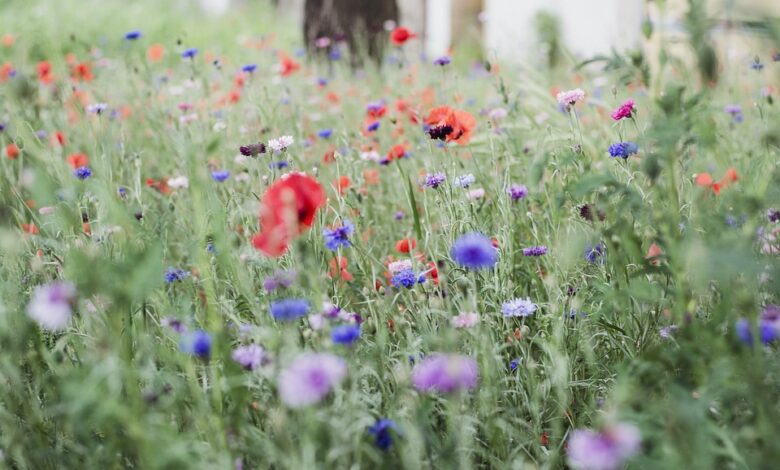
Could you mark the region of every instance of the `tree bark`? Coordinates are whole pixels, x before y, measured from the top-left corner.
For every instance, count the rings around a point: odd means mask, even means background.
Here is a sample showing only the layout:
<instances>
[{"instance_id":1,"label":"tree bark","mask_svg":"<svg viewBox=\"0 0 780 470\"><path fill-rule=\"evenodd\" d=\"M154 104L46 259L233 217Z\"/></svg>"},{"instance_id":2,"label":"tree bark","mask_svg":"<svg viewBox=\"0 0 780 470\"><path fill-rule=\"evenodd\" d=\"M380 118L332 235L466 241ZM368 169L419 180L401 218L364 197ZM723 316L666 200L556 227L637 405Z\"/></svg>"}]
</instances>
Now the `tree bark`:
<instances>
[{"instance_id":1,"label":"tree bark","mask_svg":"<svg viewBox=\"0 0 780 470\"><path fill-rule=\"evenodd\" d=\"M327 53L327 49L319 49L315 47L315 41L320 38L327 37L333 42L345 41L350 49L350 56L353 67L362 63L364 57L368 57L381 64L388 34L384 30L384 24L388 19L397 23L399 18L399 9L396 0L306 0L304 11L304 37L307 49L310 53L319 54Z\"/></svg>"}]
</instances>

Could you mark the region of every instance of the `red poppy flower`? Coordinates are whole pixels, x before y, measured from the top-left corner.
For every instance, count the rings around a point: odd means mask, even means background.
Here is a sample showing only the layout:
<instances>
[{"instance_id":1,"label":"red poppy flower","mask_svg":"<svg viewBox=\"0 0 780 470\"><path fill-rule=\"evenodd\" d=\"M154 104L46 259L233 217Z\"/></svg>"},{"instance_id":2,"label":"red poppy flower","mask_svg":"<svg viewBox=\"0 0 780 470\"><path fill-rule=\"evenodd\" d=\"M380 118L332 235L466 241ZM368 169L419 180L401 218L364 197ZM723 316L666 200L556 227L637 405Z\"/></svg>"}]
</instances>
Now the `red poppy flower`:
<instances>
[{"instance_id":1,"label":"red poppy flower","mask_svg":"<svg viewBox=\"0 0 780 470\"><path fill-rule=\"evenodd\" d=\"M416 248L416 240L407 238L407 239L398 240L395 246L396 250L401 253L409 253L412 249Z\"/></svg>"},{"instance_id":2,"label":"red poppy flower","mask_svg":"<svg viewBox=\"0 0 780 470\"><path fill-rule=\"evenodd\" d=\"M39 231L37 227L34 223L29 223L31 224L21 224L21 227L24 232L28 234L35 235L39 233Z\"/></svg>"},{"instance_id":3,"label":"red poppy flower","mask_svg":"<svg viewBox=\"0 0 780 470\"><path fill-rule=\"evenodd\" d=\"M18 147L15 143L9 143L6 147L6 154L7 158L12 160L15 159L19 156L20 152L19 148Z\"/></svg>"},{"instance_id":4,"label":"red poppy flower","mask_svg":"<svg viewBox=\"0 0 780 470\"><path fill-rule=\"evenodd\" d=\"M403 144L397 144L390 149L387 155L387 160L391 161L405 157L407 152L406 146Z\"/></svg>"},{"instance_id":5,"label":"red poppy flower","mask_svg":"<svg viewBox=\"0 0 780 470\"><path fill-rule=\"evenodd\" d=\"M729 168L723 178L719 182L715 182L709 173L701 173L696 176L695 180L695 184L699 186L711 189L715 195L719 195L721 190L734 182L738 181L738 174L734 168Z\"/></svg>"},{"instance_id":6,"label":"red poppy flower","mask_svg":"<svg viewBox=\"0 0 780 470\"><path fill-rule=\"evenodd\" d=\"M74 169L88 165L88 157L81 153L77 153L71 155L67 157L67 163Z\"/></svg>"},{"instance_id":7,"label":"red poppy flower","mask_svg":"<svg viewBox=\"0 0 780 470\"><path fill-rule=\"evenodd\" d=\"M83 81L88 82L92 80L93 76L90 64L85 62L76 64L72 67L71 72L71 78L75 81Z\"/></svg>"},{"instance_id":8,"label":"red poppy flower","mask_svg":"<svg viewBox=\"0 0 780 470\"><path fill-rule=\"evenodd\" d=\"M393 44L397 46L401 46L409 40L415 38L416 38L416 34L407 28L403 27L398 27L390 33L390 38Z\"/></svg>"},{"instance_id":9,"label":"red poppy flower","mask_svg":"<svg viewBox=\"0 0 780 470\"><path fill-rule=\"evenodd\" d=\"M351 180L346 176L340 176L335 183L335 187L336 187L340 196L343 196L345 192L351 185Z\"/></svg>"},{"instance_id":10,"label":"red poppy flower","mask_svg":"<svg viewBox=\"0 0 780 470\"><path fill-rule=\"evenodd\" d=\"M39 80L44 84L49 84L54 80L54 76L52 73L51 64L47 61L42 61L37 64L37 71Z\"/></svg>"},{"instance_id":11,"label":"red poppy flower","mask_svg":"<svg viewBox=\"0 0 780 470\"><path fill-rule=\"evenodd\" d=\"M14 70L12 65L10 62L6 62L1 66L0 67L0 83L3 82L7 81L11 76Z\"/></svg>"},{"instance_id":12,"label":"red poppy flower","mask_svg":"<svg viewBox=\"0 0 780 470\"><path fill-rule=\"evenodd\" d=\"M314 178L301 173L291 173L282 177L267 189L261 201L260 218L260 233L253 238L252 243L259 250L269 256L278 257L285 253L288 245L292 238L307 230L312 226L317 210L325 204L325 193L319 182Z\"/></svg>"},{"instance_id":13,"label":"red poppy flower","mask_svg":"<svg viewBox=\"0 0 780 470\"><path fill-rule=\"evenodd\" d=\"M60 131L56 131L53 136L51 140L52 144L53 145L57 144L61 146L65 146L66 142L66 139L64 134Z\"/></svg>"},{"instance_id":14,"label":"red poppy flower","mask_svg":"<svg viewBox=\"0 0 780 470\"><path fill-rule=\"evenodd\" d=\"M283 77L289 76L300 69L300 66L297 62L287 55L283 53L279 53L280 67L280 72Z\"/></svg>"},{"instance_id":15,"label":"red poppy flower","mask_svg":"<svg viewBox=\"0 0 780 470\"><path fill-rule=\"evenodd\" d=\"M468 112L451 108L447 106L441 106L431 110L425 121L430 127L437 127L448 126L451 130L446 136L446 142L455 142L461 145L469 143L472 132L476 125L476 119Z\"/></svg>"},{"instance_id":16,"label":"red poppy flower","mask_svg":"<svg viewBox=\"0 0 780 470\"><path fill-rule=\"evenodd\" d=\"M157 44L152 44L147 50L147 55L148 59L152 62L156 62L161 60L165 53L165 49L163 45Z\"/></svg>"}]
</instances>

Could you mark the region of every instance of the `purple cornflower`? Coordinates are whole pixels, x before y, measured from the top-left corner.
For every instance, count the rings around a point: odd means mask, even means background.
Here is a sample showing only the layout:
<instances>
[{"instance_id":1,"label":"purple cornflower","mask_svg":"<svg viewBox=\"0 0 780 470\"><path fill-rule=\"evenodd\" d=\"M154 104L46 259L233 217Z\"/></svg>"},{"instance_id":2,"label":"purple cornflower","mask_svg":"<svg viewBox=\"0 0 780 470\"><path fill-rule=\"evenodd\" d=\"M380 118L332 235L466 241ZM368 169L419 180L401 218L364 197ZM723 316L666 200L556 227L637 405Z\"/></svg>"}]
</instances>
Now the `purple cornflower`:
<instances>
[{"instance_id":1,"label":"purple cornflower","mask_svg":"<svg viewBox=\"0 0 780 470\"><path fill-rule=\"evenodd\" d=\"M218 182L223 182L227 180L230 176L230 172L227 170L216 170L211 172L212 179Z\"/></svg>"},{"instance_id":2,"label":"purple cornflower","mask_svg":"<svg viewBox=\"0 0 780 470\"><path fill-rule=\"evenodd\" d=\"M319 402L337 385L346 377L347 369L344 360L337 356L327 353L305 353L300 355L285 369L280 374L278 384L279 399L287 406L293 408L299 408Z\"/></svg>"},{"instance_id":3,"label":"purple cornflower","mask_svg":"<svg viewBox=\"0 0 780 470\"><path fill-rule=\"evenodd\" d=\"M125 40L133 41L138 39L142 37L142 33L138 30L134 30L125 34L124 39L125 37Z\"/></svg>"},{"instance_id":4,"label":"purple cornflower","mask_svg":"<svg viewBox=\"0 0 780 470\"><path fill-rule=\"evenodd\" d=\"M622 467L625 462L639 451L641 443L640 432L636 426L626 423L617 423L598 432L588 429L578 429L573 431L569 439L567 452L569 465L574 469L583 470L615 470Z\"/></svg>"},{"instance_id":5,"label":"purple cornflower","mask_svg":"<svg viewBox=\"0 0 780 470\"><path fill-rule=\"evenodd\" d=\"M212 344L212 339L210 334L202 330L196 330L183 336L180 345L181 352L182 351L202 359L207 359L210 357Z\"/></svg>"},{"instance_id":6,"label":"purple cornflower","mask_svg":"<svg viewBox=\"0 0 780 470\"><path fill-rule=\"evenodd\" d=\"M291 321L308 314L310 307L309 301L305 299L290 298L271 302L270 307L270 312L274 319L284 321Z\"/></svg>"},{"instance_id":7,"label":"purple cornflower","mask_svg":"<svg viewBox=\"0 0 780 470\"><path fill-rule=\"evenodd\" d=\"M475 360L468 356L453 354L433 354L426 357L413 368L411 375L411 382L418 391L425 392L447 394L463 390L472 390L476 387L478 379L478 366Z\"/></svg>"},{"instance_id":8,"label":"purple cornflower","mask_svg":"<svg viewBox=\"0 0 780 470\"><path fill-rule=\"evenodd\" d=\"M286 271L277 271L271 276L265 278L263 284L266 291L271 292L279 288L287 288L294 283L296 276L296 272L291 270Z\"/></svg>"},{"instance_id":9,"label":"purple cornflower","mask_svg":"<svg viewBox=\"0 0 780 470\"><path fill-rule=\"evenodd\" d=\"M27 312L28 316L44 329L54 331L60 331L66 329L70 322L72 317L72 306L75 300L76 290L72 283L60 281L56 281L46 285L37 286L34 290L27 308Z\"/></svg>"},{"instance_id":10,"label":"purple cornflower","mask_svg":"<svg viewBox=\"0 0 780 470\"><path fill-rule=\"evenodd\" d=\"M181 57L187 59L192 59L196 56L198 52L198 48L187 48L181 53Z\"/></svg>"},{"instance_id":11,"label":"purple cornflower","mask_svg":"<svg viewBox=\"0 0 780 470\"><path fill-rule=\"evenodd\" d=\"M378 120L371 123L366 127L366 131L369 132L374 132L379 129L380 125L380 120L379 122Z\"/></svg>"},{"instance_id":12,"label":"purple cornflower","mask_svg":"<svg viewBox=\"0 0 780 470\"><path fill-rule=\"evenodd\" d=\"M627 159L631 155L635 155L638 151L638 145L633 142L619 142L609 146L608 151L612 158L620 158Z\"/></svg>"},{"instance_id":13,"label":"purple cornflower","mask_svg":"<svg viewBox=\"0 0 780 470\"><path fill-rule=\"evenodd\" d=\"M730 105L724 106L724 111L731 116L734 123L741 123L743 120L743 115L741 106L734 104Z\"/></svg>"},{"instance_id":14,"label":"purple cornflower","mask_svg":"<svg viewBox=\"0 0 780 470\"><path fill-rule=\"evenodd\" d=\"M593 206L589 204L584 204L579 207L579 215L584 219L590 221L594 221ZM606 216L602 210L597 210L596 213L597 218L601 221L605 220Z\"/></svg>"},{"instance_id":15,"label":"purple cornflower","mask_svg":"<svg viewBox=\"0 0 780 470\"><path fill-rule=\"evenodd\" d=\"M264 143L258 142L259 143L244 145L246 146L240 146L239 149L240 153L245 156L249 156L254 157L258 155L266 152L266 147Z\"/></svg>"},{"instance_id":16,"label":"purple cornflower","mask_svg":"<svg viewBox=\"0 0 780 470\"><path fill-rule=\"evenodd\" d=\"M348 237L354 232L354 226L349 219L344 219L341 227L332 228L332 229L327 228L323 229L323 235L325 239L325 247L332 251L337 251L340 246L346 248L352 245Z\"/></svg>"},{"instance_id":17,"label":"purple cornflower","mask_svg":"<svg viewBox=\"0 0 780 470\"><path fill-rule=\"evenodd\" d=\"M673 333L678 329L678 325L669 325L661 328L660 327L659 334L660 338L667 340L672 337Z\"/></svg>"},{"instance_id":18,"label":"purple cornflower","mask_svg":"<svg viewBox=\"0 0 780 470\"><path fill-rule=\"evenodd\" d=\"M443 66L445 66L451 63L451 59L450 57L445 55L438 58L433 62L434 65Z\"/></svg>"},{"instance_id":19,"label":"purple cornflower","mask_svg":"<svg viewBox=\"0 0 780 470\"><path fill-rule=\"evenodd\" d=\"M450 252L452 257L460 266L474 270L492 268L497 264L499 255L490 238L478 232L473 232L462 235L458 238L453 245Z\"/></svg>"},{"instance_id":20,"label":"purple cornflower","mask_svg":"<svg viewBox=\"0 0 780 470\"><path fill-rule=\"evenodd\" d=\"M525 185L521 185L513 184L508 188L507 192L511 198L513 202L515 202L524 199L528 194L528 190Z\"/></svg>"},{"instance_id":21,"label":"purple cornflower","mask_svg":"<svg viewBox=\"0 0 780 470\"><path fill-rule=\"evenodd\" d=\"M359 339L361 330L359 324L347 324L345 325L341 325L334 327L331 331L331 339L333 343L348 346L352 344Z\"/></svg>"},{"instance_id":22,"label":"purple cornflower","mask_svg":"<svg viewBox=\"0 0 780 470\"><path fill-rule=\"evenodd\" d=\"M780 211L776 209L772 208L769 208L767 212L767 218L769 222L774 222L772 223L780 222Z\"/></svg>"},{"instance_id":23,"label":"purple cornflower","mask_svg":"<svg viewBox=\"0 0 780 470\"><path fill-rule=\"evenodd\" d=\"M92 170L89 167L85 166L84 166L76 168L73 172L74 176L81 180L85 180L89 178L92 174Z\"/></svg>"},{"instance_id":24,"label":"purple cornflower","mask_svg":"<svg viewBox=\"0 0 780 470\"><path fill-rule=\"evenodd\" d=\"M435 189L441 186L446 179L446 174L438 172L440 173L435 173L426 175L424 184L428 187Z\"/></svg>"},{"instance_id":25,"label":"purple cornflower","mask_svg":"<svg viewBox=\"0 0 780 470\"><path fill-rule=\"evenodd\" d=\"M240 346L233 350L231 355L232 359L246 369L246 370L253 371L267 361L267 356L263 348L255 344L252 344L244 346Z\"/></svg>"},{"instance_id":26,"label":"purple cornflower","mask_svg":"<svg viewBox=\"0 0 780 470\"><path fill-rule=\"evenodd\" d=\"M401 220L405 217L405 213L402 211L397 211L394 215L394 219L397 220Z\"/></svg>"},{"instance_id":27,"label":"purple cornflower","mask_svg":"<svg viewBox=\"0 0 780 470\"><path fill-rule=\"evenodd\" d=\"M183 280L190 276L190 273L181 269L172 267L168 267L164 275L164 279L166 283L171 283Z\"/></svg>"},{"instance_id":28,"label":"purple cornflower","mask_svg":"<svg viewBox=\"0 0 780 470\"><path fill-rule=\"evenodd\" d=\"M780 306L771 304L763 307L758 323L759 337L762 344L769 344L780 338ZM746 318L740 318L736 324L736 333L739 339L745 344L752 345L754 341L753 335L751 329L751 324Z\"/></svg>"},{"instance_id":29,"label":"purple cornflower","mask_svg":"<svg viewBox=\"0 0 780 470\"><path fill-rule=\"evenodd\" d=\"M368 428L368 433L374 437L374 444L379 448L386 451L391 447L393 440L391 430L400 434L400 429L394 421L386 418L377 420L375 424Z\"/></svg>"},{"instance_id":30,"label":"purple cornflower","mask_svg":"<svg viewBox=\"0 0 780 470\"><path fill-rule=\"evenodd\" d=\"M161 325L168 328L177 333L181 334L185 332L186 328L182 321L176 318L172 317L165 317L161 319Z\"/></svg>"},{"instance_id":31,"label":"purple cornflower","mask_svg":"<svg viewBox=\"0 0 780 470\"><path fill-rule=\"evenodd\" d=\"M516 298L503 303L501 309L503 316L508 317L526 317L532 315L537 310L538 306L528 298Z\"/></svg>"},{"instance_id":32,"label":"purple cornflower","mask_svg":"<svg viewBox=\"0 0 780 470\"><path fill-rule=\"evenodd\" d=\"M545 246L532 246L534 247L523 248L522 252L524 256L530 257L534 257L541 256L547 254L548 248Z\"/></svg>"}]
</instances>

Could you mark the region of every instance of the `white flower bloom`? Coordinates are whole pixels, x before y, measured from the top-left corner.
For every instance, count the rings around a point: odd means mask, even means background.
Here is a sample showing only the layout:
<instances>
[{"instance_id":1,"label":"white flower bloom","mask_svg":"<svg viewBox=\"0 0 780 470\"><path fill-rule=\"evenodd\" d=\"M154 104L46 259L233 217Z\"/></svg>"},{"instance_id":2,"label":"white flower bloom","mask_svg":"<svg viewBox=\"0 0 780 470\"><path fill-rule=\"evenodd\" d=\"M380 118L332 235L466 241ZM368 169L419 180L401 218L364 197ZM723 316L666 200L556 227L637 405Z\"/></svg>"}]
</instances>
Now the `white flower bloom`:
<instances>
[{"instance_id":1,"label":"white flower bloom","mask_svg":"<svg viewBox=\"0 0 780 470\"><path fill-rule=\"evenodd\" d=\"M167 182L168 186L175 189L188 188L189 184L188 178L185 176L177 176L179 177L170 178Z\"/></svg>"}]
</instances>

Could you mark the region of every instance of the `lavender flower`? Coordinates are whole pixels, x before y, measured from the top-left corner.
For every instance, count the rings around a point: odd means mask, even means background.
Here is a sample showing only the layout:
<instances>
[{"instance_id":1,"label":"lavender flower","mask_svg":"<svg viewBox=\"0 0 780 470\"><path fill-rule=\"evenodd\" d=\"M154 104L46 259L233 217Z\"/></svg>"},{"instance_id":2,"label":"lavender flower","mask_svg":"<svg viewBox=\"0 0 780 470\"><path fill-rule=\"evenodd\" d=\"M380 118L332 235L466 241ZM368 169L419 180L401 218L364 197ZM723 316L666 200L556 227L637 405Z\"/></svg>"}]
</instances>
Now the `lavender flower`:
<instances>
[{"instance_id":1,"label":"lavender flower","mask_svg":"<svg viewBox=\"0 0 780 470\"><path fill-rule=\"evenodd\" d=\"M450 57L445 55L438 58L432 63L435 65L442 66L442 67L447 65L451 63L451 59Z\"/></svg>"},{"instance_id":2,"label":"lavender flower","mask_svg":"<svg viewBox=\"0 0 780 470\"><path fill-rule=\"evenodd\" d=\"M435 393L448 394L463 390L472 390L476 387L478 379L478 367L476 361L468 356L453 354L433 354L426 357L412 369L411 380L413 385L418 391Z\"/></svg>"},{"instance_id":3,"label":"lavender flower","mask_svg":"<svg viewBox=\"0 0 780 470\"><path fill-rule=\"evenodd\" d=\"M516 298L502 304L501 310L504 317L524 317L532 315L537 309L537 305L528 298Z\"/></svg>"},{"instance_id":4,"label":"lavender flower","mask_svg":"<svg viewBox=\"0 0 780 470\"><path fill-rule=\"evenodd\" d=\"M238 363L247 370L252 371L267 361L267 356L263 348L255 344L252 344L244 346L240 346L233 350L231 356L234 361Z\"/></svg>"},{"instance_id":5,"label":"lavender flower","mask_svg":"<svg viewBox=\"0 0 780 470\"><path fill-rule=\"evenodd\" d=\"M573 432L568 442L568 462L573 469L590 470L615 470L622 467L627 460L639 451L641 443L640 433L636 426L626 423L618 423L598 432L588 429L578 429Z\"/></svg>"},{"instance_id":6,"label":"lavender flower","mask_svg":"<svg viewBox=\"0 0 780 470\"><path fill-rule=\"evenodd\" d=\"M300 355L285 369L279 374L278 389L280 399L287 407L298 408L314 404L320 401L337 385L346 377L347 369L344 360L334 355L326 353L305 353Z\"/></svg>"},{"instance_id":7,"label":"lavender flower","mask_svg":"<svg viewBox=\"0 0 780 470\"><path fill-rule=\"evenodd\" d=\"M734 104L725 106L724 110L727 114L731 115L732 121L735 123L741 123L743 120L743 115L741 106Z\"/></svg>"},{"instance_id":8,"label":"lavender flower","mask_svg":"<svg viewBox=\"0 0 780 470\"><path fill-rule=\"evenodd\" d=\"M75 287L70 282L56 281L49 284L36 287L31 297L30 302L27 307L27 315L44 329L54 331L60 331L67 328L72 318L72 305L75 299L76 293Z\"/></svg>"},{"instance_id":9,"label":"lavender flower","mask_svg":"<svg viewBox=\"0 0 780 470\"><path fill-rule=\"evenodd\" d=\"M271 292L277 289L290 287L294 282L297 276L296 272L291 270L285 271L277 271L271 276L265 278L263 284L266 291Z\"/></svg>"},{"instance_id":10,"label":"lavender flower","mask_svg":"<svg viewBox=\"0 0 780 470\"><path fill-rule=\"evenodd\" d=\"M524 256L529 257L536 257L541 256L547 254L548 248L545 246L532 246L534 247L523 248L522 252Z\"/></svg>"}]
</instances>

